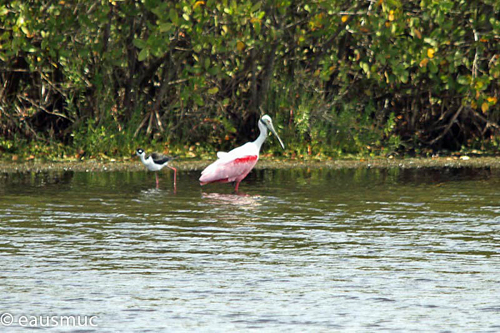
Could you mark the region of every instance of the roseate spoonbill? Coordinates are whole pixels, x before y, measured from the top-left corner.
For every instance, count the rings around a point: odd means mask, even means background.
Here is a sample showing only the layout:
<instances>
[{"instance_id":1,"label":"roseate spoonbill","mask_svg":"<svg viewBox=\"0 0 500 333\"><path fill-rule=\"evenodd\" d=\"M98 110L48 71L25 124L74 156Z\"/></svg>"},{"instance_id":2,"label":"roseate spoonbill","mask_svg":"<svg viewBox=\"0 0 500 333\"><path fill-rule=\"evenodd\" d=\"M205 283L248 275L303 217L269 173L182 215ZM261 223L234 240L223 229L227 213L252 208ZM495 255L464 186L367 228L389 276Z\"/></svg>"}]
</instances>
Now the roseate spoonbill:
<instances>
[{"instance_id":1,"label":"roseate spoonbill","mask_svg":"<svg viewBox=\"0 0 500 333\"><path fill-rule=\"evenodd\" d=\"M166 166L174 171L174 189L176 186L176 172L177 172L176 168L169 166L168 163L174 159L173 157L165 156L161 154L157 153L153 153L150 155L146 155L143 149L139 148L136 151L136 153L140 158L142 162L146 167L150 171L155 171L156 179L156 186L158 187L159 183L157 171L161 170L162 168Z\"/></svg>"},{"instance_id":2,"label":"roseate spoonbill","mask_svg":"<svg viewBox=\"0 0 500 333\"><path fill-rule=\"evenodd\" d=\"M275 130L271 118L267 115L259 119L258 126L260 134L255 141L247 143L228 152L217 152L218 159L203 170L199 180L201 185L216 182L224 183L231 182L235 182L235 190L237 193L240 182L244 179L257 163L261 146L266 139L268 134L268 129L277 137L283 149L285 149L284 144Z\"/></svg>"}]
</instances>

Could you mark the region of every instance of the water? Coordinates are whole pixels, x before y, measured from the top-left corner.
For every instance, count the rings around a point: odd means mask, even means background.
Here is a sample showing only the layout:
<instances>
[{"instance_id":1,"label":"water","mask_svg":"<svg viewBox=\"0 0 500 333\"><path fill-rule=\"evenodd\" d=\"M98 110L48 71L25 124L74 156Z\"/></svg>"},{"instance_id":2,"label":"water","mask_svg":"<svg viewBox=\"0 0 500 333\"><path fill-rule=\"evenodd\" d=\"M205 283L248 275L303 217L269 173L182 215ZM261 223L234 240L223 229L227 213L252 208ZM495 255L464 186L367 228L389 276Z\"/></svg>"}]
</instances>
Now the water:
<instances>
[{"instance_id":1,"label":"water","mask_svg":"<svg viewBox=\"0 0 500 333\"><path fill-rule=\"evenodd\" d=\"M14 323L1 331L18 332L20 316L85 316L93 318L92 324L74 330L107 332L120 331L202 331L206 332L239 331L300 332L371 331L500 331L500 171L480 169L398 170L297 170L256 170L240 185L241 195L233 195L229 184L218 184L201 187L197 184L198 173L179 173L177 193L172 190L172 175L168 170L161 174L159 189L155 189L154 175L144 172L0 174L0 313L13 315ZM57 326L50 331L67 331L73 328Z\"/></svg>"}]
</instances>

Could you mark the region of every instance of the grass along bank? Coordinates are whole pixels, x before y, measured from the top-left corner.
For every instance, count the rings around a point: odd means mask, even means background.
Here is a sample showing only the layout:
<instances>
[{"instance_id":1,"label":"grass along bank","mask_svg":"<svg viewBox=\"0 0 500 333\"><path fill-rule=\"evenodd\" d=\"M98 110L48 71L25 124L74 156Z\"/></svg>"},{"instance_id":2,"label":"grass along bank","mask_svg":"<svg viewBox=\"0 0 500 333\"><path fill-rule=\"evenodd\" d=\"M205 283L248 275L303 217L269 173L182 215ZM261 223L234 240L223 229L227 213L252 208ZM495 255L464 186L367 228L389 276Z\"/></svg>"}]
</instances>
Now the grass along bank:
<instances>
[{"instance_id":1,"label":"grass along bank","mask_svg":"<svg viewBox=\"0 0 500 333\"><path fill-rule=\"evenodd\" d=\"M408 169L431 168L485 168L500 169L500 158L494 157L474 157L462 156L457 157L417 158L376 158L352 160L331 160L323 161L301 160L288 160L264 158L257 163L255 169L291 169L295 168L310 169L341 169L372 168L387 169L391 168ZM0 173L24 173L57 171L92 172L135 171L145 171L144 167L138 158L129 158L120 160L95 160L50 162L33 161L23 162L14 162L0 161ZM200 171L216 158L209 160L200 160L196 159L186 160L179 159L170 163L180 171Z\"/></svg>"}]
</instances>

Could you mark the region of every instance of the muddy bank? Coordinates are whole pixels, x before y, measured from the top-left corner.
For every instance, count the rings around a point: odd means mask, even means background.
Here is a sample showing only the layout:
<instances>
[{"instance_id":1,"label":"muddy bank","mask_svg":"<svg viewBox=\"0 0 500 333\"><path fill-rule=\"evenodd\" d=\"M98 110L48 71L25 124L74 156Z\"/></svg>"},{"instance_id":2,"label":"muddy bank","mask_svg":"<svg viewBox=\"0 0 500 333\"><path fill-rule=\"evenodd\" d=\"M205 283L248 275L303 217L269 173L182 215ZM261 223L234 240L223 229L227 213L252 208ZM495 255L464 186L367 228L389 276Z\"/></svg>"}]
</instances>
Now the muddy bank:
<instances>
[{"instance_id":1,"label":"muddy bank","mask_svg":"<svg viewBox=\"0 0 500 333\"><path fill-rule=\"evenodd\" d=\"M453 158L449 157L442 158L381 159L343 160L313 161L293 160L279 160L261 159L256 166L257 169L276 169L299 168L328 168L332 169L353 168L401 168L405 169L412 168L461 168L465 167L476 168L500 168L500 158L490 157ZM56 162L39 162L35 161L21 162L0 162L0 172L4 173L27 172L64 171L89 172L126 171L138 171L145 170L141 162L134 159L121 161L100 161L96 160L78 161ZM192 160L179 160L172 162L172 166L184 171L192 170L193 171L200 170L212 161Z\"/></svg>"}]
</instances>

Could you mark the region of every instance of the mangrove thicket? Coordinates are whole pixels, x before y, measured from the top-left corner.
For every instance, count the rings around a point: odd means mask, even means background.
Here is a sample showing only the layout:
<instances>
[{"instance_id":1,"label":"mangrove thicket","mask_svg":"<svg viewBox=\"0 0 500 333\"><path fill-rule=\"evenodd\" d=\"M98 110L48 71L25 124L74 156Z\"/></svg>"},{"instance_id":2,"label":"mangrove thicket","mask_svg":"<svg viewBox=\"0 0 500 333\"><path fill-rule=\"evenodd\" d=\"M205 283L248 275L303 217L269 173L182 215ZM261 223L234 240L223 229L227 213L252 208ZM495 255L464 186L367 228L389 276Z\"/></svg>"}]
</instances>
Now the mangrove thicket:
<instances>
[{"instance_id":1,"label":"mangrove thicket","mask_svg":"<svg viewBox=\"0 0 500 333\"><path fill-rule=\"evenodd\" d=\"M256 136L256 120L264 113L269 113L288 148L283 153L275 141L269 141L268 152L287 156L334 157L351 155L408 154L422 155L443 151L472 150L494 151L499 144L500 2L496 0L354 0L205 0L96 0L11 0L0 2L0 153L42 156L128 156L140 145L193 156L219 149L224 150Z\"/></svg>"}]
</instances>

